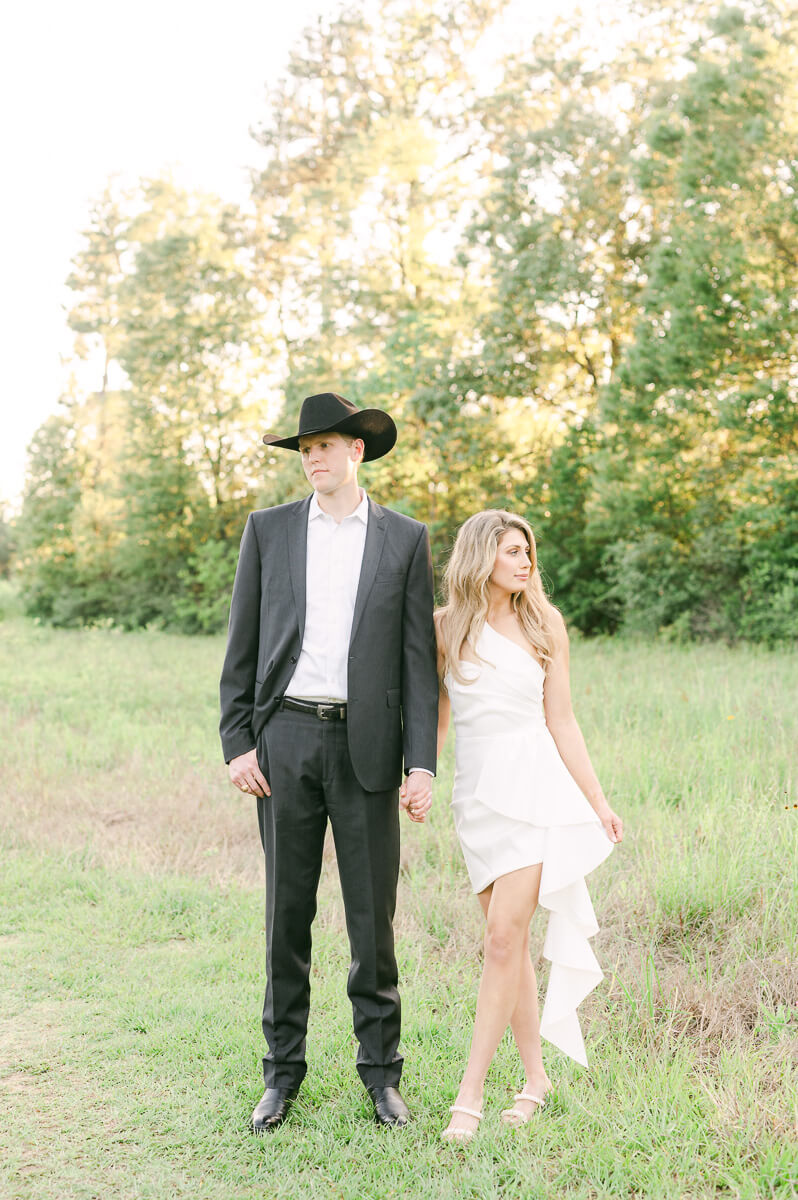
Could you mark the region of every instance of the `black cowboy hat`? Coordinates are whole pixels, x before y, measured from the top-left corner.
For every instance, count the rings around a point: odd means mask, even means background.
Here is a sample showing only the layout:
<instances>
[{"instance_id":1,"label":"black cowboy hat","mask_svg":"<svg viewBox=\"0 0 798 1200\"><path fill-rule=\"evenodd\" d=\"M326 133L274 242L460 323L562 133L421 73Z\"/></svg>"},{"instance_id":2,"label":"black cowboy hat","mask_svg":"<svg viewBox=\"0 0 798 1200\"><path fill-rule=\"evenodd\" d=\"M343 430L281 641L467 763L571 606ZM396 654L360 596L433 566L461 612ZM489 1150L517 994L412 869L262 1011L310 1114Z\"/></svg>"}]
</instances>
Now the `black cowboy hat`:
<instances>
[{"instance_id":1,"label":"black cowboy hat","mask_svg":"<svg viewBox=\"0 0 798 1200\"><path fill-rule=\"evenodd\" d=\"M310 396L304 400L300 411L298 432L295 436L282 438L272 434L265 434L262 440L266 445L277 446L298 451L300 437L329 432L336 432L362 439L365 445L363 461L370 461L386 455L396 443L397 431L394 422L388 414L378 409L359 409L349 401L334 393L329 392Z\"/></svg>"}]
</instances>

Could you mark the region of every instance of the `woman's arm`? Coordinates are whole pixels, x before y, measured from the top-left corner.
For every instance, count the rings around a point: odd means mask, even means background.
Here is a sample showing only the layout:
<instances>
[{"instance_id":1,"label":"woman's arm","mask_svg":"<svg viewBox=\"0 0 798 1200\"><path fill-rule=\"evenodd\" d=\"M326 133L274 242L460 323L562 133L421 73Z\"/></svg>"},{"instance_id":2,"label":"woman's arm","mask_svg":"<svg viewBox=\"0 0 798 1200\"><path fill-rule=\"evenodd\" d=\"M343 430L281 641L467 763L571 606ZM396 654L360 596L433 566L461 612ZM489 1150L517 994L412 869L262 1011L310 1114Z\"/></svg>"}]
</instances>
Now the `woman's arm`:
<instances>
[{"instance_id":1,"label":"woman's arm","mask_svg":"<svg viewBox=\"0 0 798 1200\"><path fill-rule=\"evenodd\" d=\"M437 663L439 679L438 717L437 736L437 753L440 757L446 738L450 722L451 706L448 694L443 684L441 677L444 656L441 623L443 615L443 610L439 610L434 616L437 650Z\"/></svg>"},{"instance_id":2,"label":"woman's arm","mask_svg":"<svg viewBox=\"0 0 798 1200\"><path fill-rule=\"evenodd\" d=\"M448 694L443 686L441 685L439 696L438 718L437 741L437 754L440 757L447 736L450 720L451 705Z\"/></svg>"},{"instance_id":3,"label":"woman's arm","mask_svg":"<svg viewBox=\"0 0 798 1200\"><path fill-rule=\"evenodd\" d=\"M546 723L566 767L602 822L605 831L612 842L621 842L623 835L622 820L610 807L591 762L583 735L573 712L570 689L568 636L563 619L556 611L553 615L554 632L553 636L554 644L552 658L548 668L544 689L544 707Z\"/></svg>"}]
</instances>

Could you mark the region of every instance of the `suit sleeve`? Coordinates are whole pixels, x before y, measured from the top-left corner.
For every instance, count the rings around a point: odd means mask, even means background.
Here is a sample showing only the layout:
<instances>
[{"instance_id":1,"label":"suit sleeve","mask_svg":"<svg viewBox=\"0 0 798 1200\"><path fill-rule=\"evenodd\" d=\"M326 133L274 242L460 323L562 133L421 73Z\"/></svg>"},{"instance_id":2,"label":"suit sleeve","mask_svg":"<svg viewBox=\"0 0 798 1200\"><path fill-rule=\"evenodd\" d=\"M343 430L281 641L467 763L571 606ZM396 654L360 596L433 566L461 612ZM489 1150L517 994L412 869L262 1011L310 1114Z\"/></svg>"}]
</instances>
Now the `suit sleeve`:
<instances>
[{"instance_id":1,"label":"suit sleeve","mask_svg":"<svg viewBox=\"0 0 798 1200\"><path fill-rule=\"evenodd\" d=\"M259 645L261 586L261 562L257 534L250 514L243 533L230 610L227 645L220 683L220 701L221 709L220 732L224 756L226 762L254 748L256 744L252 724Z\"/></svg>"},{"instance_id":2,"label":"suit sleeve","mask_svg":"<svg viewBox=\"0 0 798 1200\"><path fill-rule=\"evenodd\" d=\"M433 615L434 600L432 565L428 530L422 526L407 575L403 615L402 680L403 753L405 768L425 768L434 774L436 767L438 687L436 648Z\"/></svg>"}]
</instances>

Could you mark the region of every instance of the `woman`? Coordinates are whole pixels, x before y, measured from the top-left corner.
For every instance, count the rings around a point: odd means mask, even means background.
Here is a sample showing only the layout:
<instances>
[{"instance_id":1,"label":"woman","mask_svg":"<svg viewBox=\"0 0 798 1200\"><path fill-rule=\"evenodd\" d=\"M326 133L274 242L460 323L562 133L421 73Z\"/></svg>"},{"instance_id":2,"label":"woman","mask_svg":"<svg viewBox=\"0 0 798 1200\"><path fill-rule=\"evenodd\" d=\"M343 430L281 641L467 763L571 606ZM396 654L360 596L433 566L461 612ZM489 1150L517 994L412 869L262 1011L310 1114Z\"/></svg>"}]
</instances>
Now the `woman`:
<instances>
[{"instance_id":1,"label":"woman","mask_svg":"<svg viewBox=\"0 0 798 1200\"><path fill-rule=\"evenodd\" d=\"M484 1082L491 1060L509 1023L525 1070L526 1083L502 1118L511 1125L525 1124L542 1105L551 1085L542 1062L541 1034L583 1065L588 1065L575 1008L603 977L587 939L598 929L584 879L622 839L622 819L610 808L592 766L570 703L568 637L561 614L546 600L537 566L534 536L526 520L503 511L491 510L472 515L460 529L446 573L447 605L436 614L441 692L438 738L439 753L453 712L456 732L456 767L452 808L468 872L486 919L484 961L469 1059L444 1139L461 1142L471 1139L481 1118ZM543 953L553 962L542 1023L538 1016L537 986L528 946L530 920L539 902L551 912Z\"/></svg>"}]
</instances>

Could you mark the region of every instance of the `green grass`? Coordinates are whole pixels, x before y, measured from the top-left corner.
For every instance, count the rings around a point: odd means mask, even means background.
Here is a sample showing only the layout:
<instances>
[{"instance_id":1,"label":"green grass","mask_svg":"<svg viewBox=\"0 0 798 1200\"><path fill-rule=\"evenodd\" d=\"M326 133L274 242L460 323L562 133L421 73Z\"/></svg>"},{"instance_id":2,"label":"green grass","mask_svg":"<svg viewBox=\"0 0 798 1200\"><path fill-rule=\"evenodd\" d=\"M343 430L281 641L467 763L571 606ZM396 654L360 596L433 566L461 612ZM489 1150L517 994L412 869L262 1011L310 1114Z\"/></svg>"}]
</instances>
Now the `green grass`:
<instances>
[{"instance_id":1,"label":"green grass","mask_svg":"<svg viewBox=\"0 0 798 1200\"><path fill-rule=\"evenodd\" d=\"M41 629L12 616L0 628L0 718L5 729L0 830L4 849L0 896L0 1196L12 1198L327 1198L794 1197L796 1184L796 925L795 703L798 654L741 648L578 642L573 649L574 702L600 775L627 824L627 840L588 882L602 929L594 944L608 977L581 1009L591 1063L588 1073L549 1048L545 1060L557 1088L544 1115L523 1131L504 1130L497 1116L521 1081L512 1043L503 1043L488 1082L484 1126L466 1151L439 1141L467 1051L479 968L480 917L468 888L448 810L452 745L443 762L429 824L404 824L397 938L403 1001L404 1092L416 1119L401 1135L375 1129L354 1068L355 1049L346 994L347 946L332 851L328 847L316 927L308 1076L290 1123L265 1140L247 1135L248 1116L261 1091L262 865L254 812L227 783L215 732L220 640ZM532 948L542 944L543 921L537 920Z\"/></svg>"}]
</instances>

